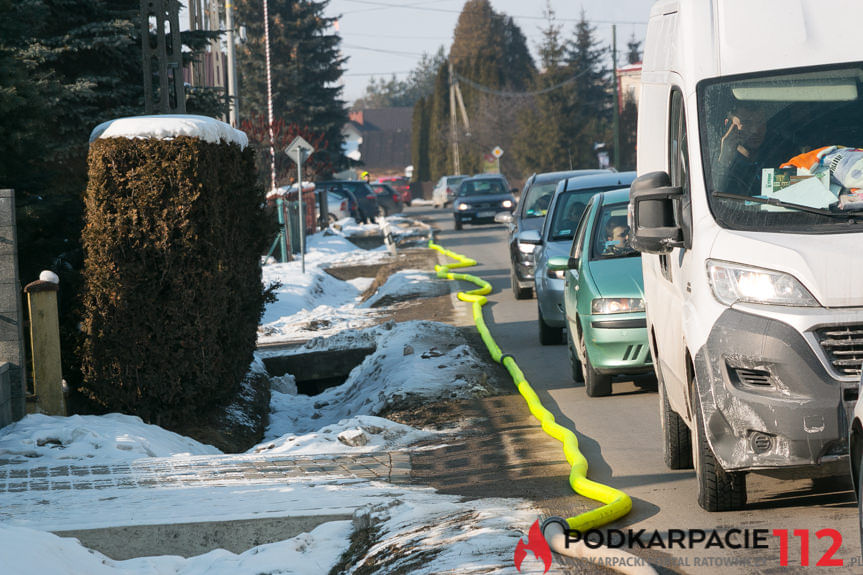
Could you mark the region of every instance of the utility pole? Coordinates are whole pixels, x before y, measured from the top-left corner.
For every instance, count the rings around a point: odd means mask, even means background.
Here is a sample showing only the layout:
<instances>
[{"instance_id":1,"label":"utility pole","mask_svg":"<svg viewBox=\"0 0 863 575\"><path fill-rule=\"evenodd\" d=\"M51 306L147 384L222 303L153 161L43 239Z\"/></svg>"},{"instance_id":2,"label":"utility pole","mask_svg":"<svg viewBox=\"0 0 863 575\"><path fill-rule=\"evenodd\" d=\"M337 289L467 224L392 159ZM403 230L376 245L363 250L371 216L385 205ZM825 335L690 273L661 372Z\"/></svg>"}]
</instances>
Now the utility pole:
<instances>
[{"instance_id":1,"label":"utility pole","mask_svg":"<svg viewBox=\"0 0 863 575\"><path fill-rule=\"evenodd\" d=\"M225 17L227 49L227 72L228 80L227 93L230 100L229 109L229 122L233 128L239 128L239 98L237 80L235 45L235 35L233 14L234 8L232 0L225 0Z\"/></svg>"},{"instance_id":2,"label":"utility pole","mask_svg":"<svg viewBox=\"0 0 863 575\"><path fill-rule=\"evenodd\" d=\"M450 121L450 135L452 147L454 174L461 174L460 165L459 150L457 128L457 123L455 95L455 80L452 62L448 60L449 80Z\"/></svg>"},{"instance_id":3,"label":"utility pole","mask_svg":"<svg viewBox=\"0 0 863 575\"><path fill-rule=\"evenodd\" d=\"M620 170L620 139L619 120L620 104L618 80L617 65L616 30L616 25L612 24L612 49L614 93L613 128L613 148L614 146L613 157L614 167Z\"/></svg>"}]
</instances>

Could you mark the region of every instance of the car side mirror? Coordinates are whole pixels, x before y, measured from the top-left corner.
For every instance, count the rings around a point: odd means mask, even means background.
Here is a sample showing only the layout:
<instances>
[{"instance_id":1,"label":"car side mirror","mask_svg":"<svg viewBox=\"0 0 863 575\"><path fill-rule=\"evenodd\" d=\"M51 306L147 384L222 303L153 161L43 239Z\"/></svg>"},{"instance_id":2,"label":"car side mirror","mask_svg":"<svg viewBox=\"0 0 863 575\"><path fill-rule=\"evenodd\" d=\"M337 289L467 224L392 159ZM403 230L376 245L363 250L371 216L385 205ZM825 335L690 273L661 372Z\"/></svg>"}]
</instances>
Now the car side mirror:
<instances>
[{"instance_id":1,"label":"car side mirror","mask_svg":"<svg viewBox=\"0 0 863 575\"><path fill-rule=\"evenodd\" d=\"M519 190L516 188L511 188L510 191L510 193L514 195L518 193Z\"/></svg>"},{"instance_id":2,"label":"car side mirror","mask_svg":"<svg viewBox=\"0 0 863 575\"><path fill-rule=\"evenodd\" d=\"M666 254L676 247L684 247L683 231L675 215L675 207L683 197L682 187L671 187L670 176L664 172L652 172L638 177L633 181L630 191L630 201L628 210L629 224L632 234L630 242L633 248L643 253Z\"/></svg>"},{"instance_id":3,"label":"car side mirror","mask_svg":"<svg viewBox=\"0 0 863 575\"><path fill-rule=\"evenodd\" d=\"M540 234L538 230L525 230L518 233L517 238L518 242L525 244L534 245L540 245L542 242Z\"/></svg>"},{"instance_id":4,"label":"car side mirror","mask_svg":"<svg viewBox=\"0 0 863 575\"><path fill-rule=\"evenodd\" d=\"M569 258L560 256L550 257L546 265L547 271L564 271L569 269Z\"/></svg>"}]
</instances>

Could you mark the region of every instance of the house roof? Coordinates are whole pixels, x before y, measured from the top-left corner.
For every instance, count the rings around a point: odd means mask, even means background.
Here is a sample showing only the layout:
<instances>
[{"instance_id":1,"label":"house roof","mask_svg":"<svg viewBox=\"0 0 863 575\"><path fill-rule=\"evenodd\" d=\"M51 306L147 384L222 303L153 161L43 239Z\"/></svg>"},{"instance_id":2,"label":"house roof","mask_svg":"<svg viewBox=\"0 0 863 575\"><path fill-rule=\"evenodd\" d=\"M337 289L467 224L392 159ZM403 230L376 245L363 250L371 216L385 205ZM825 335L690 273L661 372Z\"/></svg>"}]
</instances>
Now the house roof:
<instances>
[{"instance_id":1,"label":"house roof","mask_svg":"<svg viewBox=\"0 0 863 575\"><path fill-rule=\"evenodd\" d=\"M391 108L367 109L357 110L350 112L350 120L360 125L362 131L367 131L410 132L412 125L413 107L393 107Z\"/></svg>"}]
</instances>

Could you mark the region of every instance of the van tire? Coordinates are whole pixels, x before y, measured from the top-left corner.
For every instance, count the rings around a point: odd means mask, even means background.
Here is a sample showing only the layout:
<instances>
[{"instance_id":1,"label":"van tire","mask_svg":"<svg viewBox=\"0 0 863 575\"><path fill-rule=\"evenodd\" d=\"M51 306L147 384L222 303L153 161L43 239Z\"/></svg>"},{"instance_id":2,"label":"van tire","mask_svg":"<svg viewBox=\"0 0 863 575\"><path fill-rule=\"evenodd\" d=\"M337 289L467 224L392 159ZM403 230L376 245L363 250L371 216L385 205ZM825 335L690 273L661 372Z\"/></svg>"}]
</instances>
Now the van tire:
<instances>
[{"instance_id":1,"label":"van tire","mask_svg":"<svg viewBox=\"0 0 863 575\"><path fill-rule=\"evenodd\" d=\"M584 341L583 332L580 337L580 343L582 351L583 361L581 362L586 393L590 397L602 397L611 395L612 391L611 380L611 375L598 373L591 364Z\"/></svg>"},{"instance_id":2,"label":"van tire","mask_svg":"<svg viewBox=\"0 0 863 575\"><path fill-rule=\"evenodd\" d=\"M567 344L572 378L574 382L578 383L584 381L581 363L578 357L577 353L570 329L567 329Z\"/></svg>"},{"instance_id":3,"label":"van tire","mask_svg":"<svg viewBox=\"0 0 863 575\"><path fill-rule=\"evenodd\" d=\"M539 339L541 345L560 345L563 341L563 328L561 328L550 326L544 321L541 310L538 305L537 311L538 315Z\"/></svg>"},{"instance_id":4,"label":"van tire","mask_svg":"<svg viewBox=\"0 0 863 575\"><path fill-rule=\"evenodd\" d=\"M694 426L692 439L693 459L696 475L698 498L698 503L701 508L710 512L717 512L741 510L746 505L746 472L728 472L724 470L716 459L705 436L703 419L696 386L694 386L693 395Z\"/></svg>"},{"instance_id":5,"label":"van tire","mask_svg":"<svg viewBox=\"0 0 863 575\"><path fill-rule=\"evenodd\" d=\"M667 467L672 470L693 469L692 436L690 430L684 421L672 408L667 398L664 382L658 380L658 389L661 409L660 418L664 439L663 446L664 460Z\"/></svg>"}]
</instances>

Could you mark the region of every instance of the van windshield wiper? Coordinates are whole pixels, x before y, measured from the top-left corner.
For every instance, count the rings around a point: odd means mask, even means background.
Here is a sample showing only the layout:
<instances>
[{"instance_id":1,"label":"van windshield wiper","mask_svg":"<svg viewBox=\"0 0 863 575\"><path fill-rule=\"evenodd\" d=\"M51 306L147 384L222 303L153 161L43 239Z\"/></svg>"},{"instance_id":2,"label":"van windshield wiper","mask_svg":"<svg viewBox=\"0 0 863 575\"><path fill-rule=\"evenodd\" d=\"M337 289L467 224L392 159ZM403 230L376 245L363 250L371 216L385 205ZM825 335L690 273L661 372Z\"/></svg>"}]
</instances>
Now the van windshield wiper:
<instances>
[{"instance_id":1,"label":"van windshield wiper","mask_svg":"<svg viewBox=\"0 0 863 575\"><path fill-rule=\"evenodd\" d=\"M817 214L840 219L848 219L859 218L861 214L852 212L838 212L823 208L818 208L792 203L782 201L775 198L762 198L722 192L713 192L713 197L732 199L740 201L750 202L778 206L805 212Z\"/></svg>"}]
</instances>

